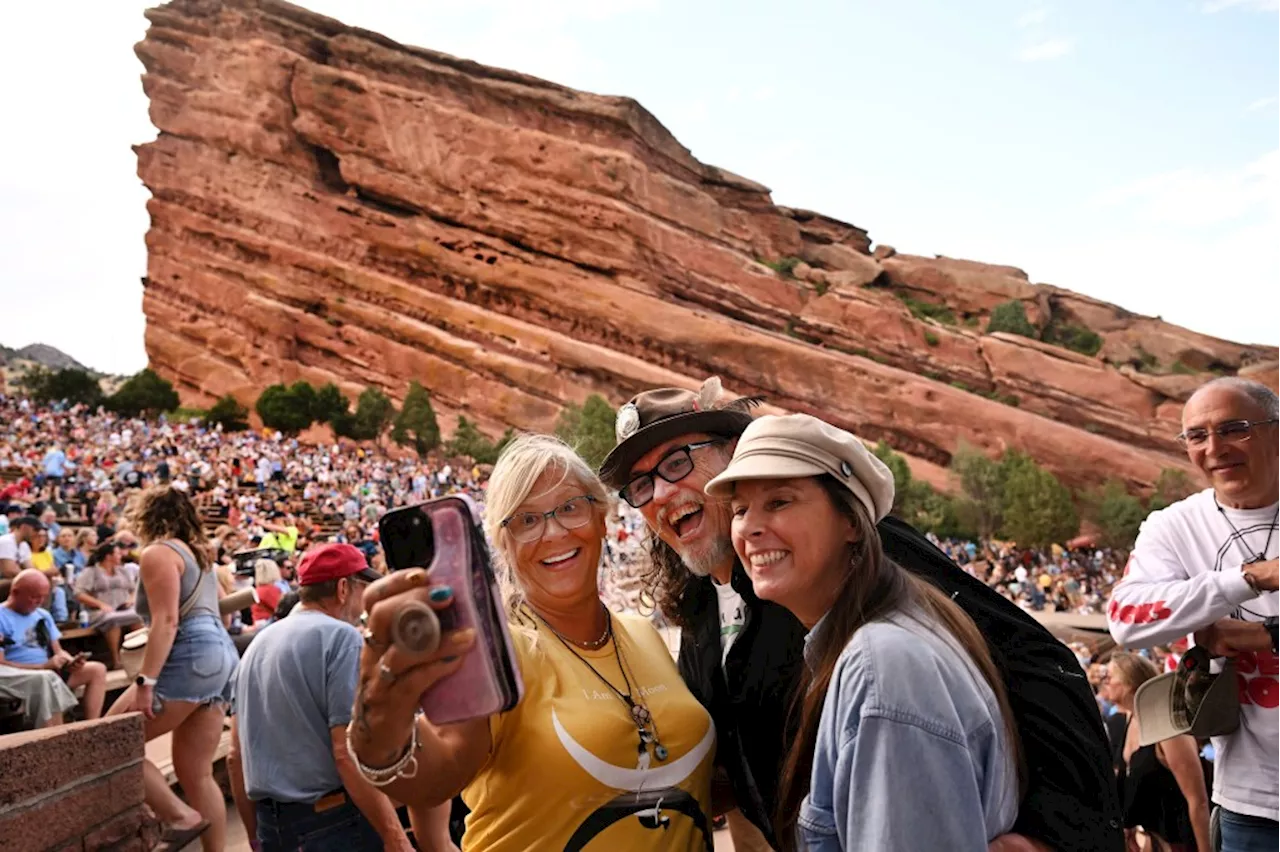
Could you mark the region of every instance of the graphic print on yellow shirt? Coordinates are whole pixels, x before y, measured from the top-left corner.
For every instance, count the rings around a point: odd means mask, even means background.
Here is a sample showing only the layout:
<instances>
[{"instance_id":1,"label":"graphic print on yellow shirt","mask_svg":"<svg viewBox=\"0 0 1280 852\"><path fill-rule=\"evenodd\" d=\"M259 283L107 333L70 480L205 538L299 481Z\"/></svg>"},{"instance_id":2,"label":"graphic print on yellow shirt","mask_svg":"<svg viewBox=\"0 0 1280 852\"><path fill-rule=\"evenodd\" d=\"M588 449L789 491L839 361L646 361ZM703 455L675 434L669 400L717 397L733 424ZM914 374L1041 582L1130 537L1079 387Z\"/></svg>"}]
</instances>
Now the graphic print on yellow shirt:
<instances>
[{"instance_id":1,"label":"graphic print on yellow shirt","mask_svg":"<svg viewBox=\"0 0 1280 852\"><path fill-rule=\"evenodd\" d=\"M492 750L488 761L462 795L470 809L462 846L469 852L527 852L533 850L604 852L656 850L690 852L711 851L710 780L715 750L715 732L709 715L683 684L664 640L644 617L613 614L614 639L599 650L569 649L540 621L536 639L524 630L512 630L526 695L515 709L491 720ZM665 761L652 759L652 747L641 754L638 730L624 701L585 665L584 660L619 690L628 691L613 650L618 641L631 683L651 712L659 742L669 751Z\"/></svg>"}]
</instances>

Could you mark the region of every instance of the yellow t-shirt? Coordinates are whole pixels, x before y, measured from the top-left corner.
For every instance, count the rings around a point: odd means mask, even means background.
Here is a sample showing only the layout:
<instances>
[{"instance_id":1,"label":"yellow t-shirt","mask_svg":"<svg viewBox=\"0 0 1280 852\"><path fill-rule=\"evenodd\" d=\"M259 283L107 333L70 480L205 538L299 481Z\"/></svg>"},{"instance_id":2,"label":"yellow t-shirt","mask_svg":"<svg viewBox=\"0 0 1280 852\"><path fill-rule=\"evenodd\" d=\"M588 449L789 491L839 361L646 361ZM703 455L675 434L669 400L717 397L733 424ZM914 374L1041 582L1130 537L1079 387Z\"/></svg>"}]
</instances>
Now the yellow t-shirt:
<instances>
[{"instance_id":1,"label":"yellow t-shirt","mask_svg":"<svg viewBox=\"0 0 1280 852\"><path fill-rule=\"evenodd\" d=\"M47 574L52 573L55 565L52 550L46 549L42 551L33 553L31 557L32 566L42 572Z\"/></svg>"},{"instance_id":2,"label":"yellow t-shirt","mask_svg":"<svg viewBox=\"0 0 1280 852\"><path fill-rule=\"evenodd\" d=\"M482 770L461 795L470 809L463 845L467 852L528 852L532 850L612 852L652 850L700 852L711 848L710 785L715 749L715 732L710 716L686 688L662 638L644 617L614 614L614 629L633 689L640 692L654 719L659 741L669 752L666 760L656 761L652 745L639 756L640 738L627 705L540 622L536 642L527 632L512 630L525 693L513 711L491 718L492 751ZM611 643L596 651L574 650L621 692L628 691Z\"/></svg>"}]
</instances>

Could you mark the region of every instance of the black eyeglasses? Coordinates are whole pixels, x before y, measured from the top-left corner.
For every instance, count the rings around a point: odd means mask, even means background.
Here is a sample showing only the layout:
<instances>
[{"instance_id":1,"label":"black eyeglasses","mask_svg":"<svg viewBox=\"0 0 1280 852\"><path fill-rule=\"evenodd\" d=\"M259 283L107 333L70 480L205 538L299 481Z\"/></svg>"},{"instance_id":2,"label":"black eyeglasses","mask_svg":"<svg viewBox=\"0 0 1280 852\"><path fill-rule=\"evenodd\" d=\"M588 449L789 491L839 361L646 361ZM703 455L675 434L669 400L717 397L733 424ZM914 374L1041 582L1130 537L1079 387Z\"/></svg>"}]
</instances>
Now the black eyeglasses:
<instances>
[{"instance_id":1,"label":"black eyeglasses","mask_svg":"<svg viewBox=\"0 0 1280 852\"><path fill-rule=\"evenodd\" d=\"M517 542L526 543L540 539L544 534L547 520L552 517L566 530L576 529L585 526L591 519L591 505L597 501L591 495L582 495L568 500L556 508L546 512L522 512L514 514L503 521L500 526L508 531Z\"/></svg>"},{"instance_id":2,"label":"black eyeglasses","mask_svg":"<svg viewBox=\"0 0 1280 852\"><path fill-rule=\"evenodd\" d=\"M690 444L674 449L666 455L649 471L635 476L619 491L619 495L634 508L639 508L651 501L655 490L655 475L673 484L688 476L694 469L691 451L723 442L719 440L709 440Z\"/></svg>"},{"instance_id":3,"label":"black eyeglasses","mask_svg":"<svg viewBox=\"0 0 1280 852\"><path fill-rule=\"evenodd\" d=\"M1228 421L1211 428L1197 427L1188 429L1176 436L1178 441L1185 446L1200 446L1206 442L1211 432L1224 441L1231 443L1238 443L1248 440L1251 436L1252 429L1256 426L1278 423L1278 418L1257 421L1243 420Z\"/></svg>"}]
</instances>

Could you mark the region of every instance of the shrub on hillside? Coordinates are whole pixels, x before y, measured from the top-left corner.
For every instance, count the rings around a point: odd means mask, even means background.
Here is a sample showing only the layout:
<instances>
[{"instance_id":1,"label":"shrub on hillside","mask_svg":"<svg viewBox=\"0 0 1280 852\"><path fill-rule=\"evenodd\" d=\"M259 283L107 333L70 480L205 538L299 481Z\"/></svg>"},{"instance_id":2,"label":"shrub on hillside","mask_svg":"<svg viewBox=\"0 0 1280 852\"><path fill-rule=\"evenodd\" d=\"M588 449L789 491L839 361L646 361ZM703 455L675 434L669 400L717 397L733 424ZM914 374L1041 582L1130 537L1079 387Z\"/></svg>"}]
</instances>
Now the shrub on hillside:
<instances>
[{"instance_id":1,"label":"shrub on hillside","mask_svg":"<svg viewBox=\"0 0 1280 852\"><path fill-rule=\"evenodd\" d=\"M1012 300L999 304L993 308L988 322L987 333L1002 332L1015 334L1034 339L1038 337L1037 331L1027 318L1024 305L1020 301Z\"/></svg>"}]
</instances>

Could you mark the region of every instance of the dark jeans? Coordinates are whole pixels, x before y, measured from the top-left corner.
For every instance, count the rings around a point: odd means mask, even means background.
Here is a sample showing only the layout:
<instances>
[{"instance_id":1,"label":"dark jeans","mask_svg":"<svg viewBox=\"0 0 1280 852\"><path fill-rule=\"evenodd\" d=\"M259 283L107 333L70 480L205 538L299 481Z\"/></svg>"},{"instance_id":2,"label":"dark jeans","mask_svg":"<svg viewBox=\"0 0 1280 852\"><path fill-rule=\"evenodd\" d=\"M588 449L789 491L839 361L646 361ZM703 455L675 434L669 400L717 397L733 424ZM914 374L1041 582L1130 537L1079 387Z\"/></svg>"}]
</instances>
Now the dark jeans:
<instances>
[{"instance_id":1,"label":"dark jeans","mask_svg":"<svg viewBox=\"0 0 1280 852\"><path fill-rule=\"evenodd\" d=\"M314 805L276 802L272 800L261 800L256 803L257 836L262 852L359 852L363 850L381 850L383 846L381 839L371 824L348 798L343 804L317 813Z\"/></svg>"},{"instance_id":2,"label":"dark jeans","mask_svg":"<svg viewBox=\"0 0 1280 852\"><path fill-rule=\"evenodd\" d=\"M1220 812L1221 852L1275 852L1280 838L1280 824L1269 819L1232 812L1223 808Z\"/></svg>"}]
</instances>

